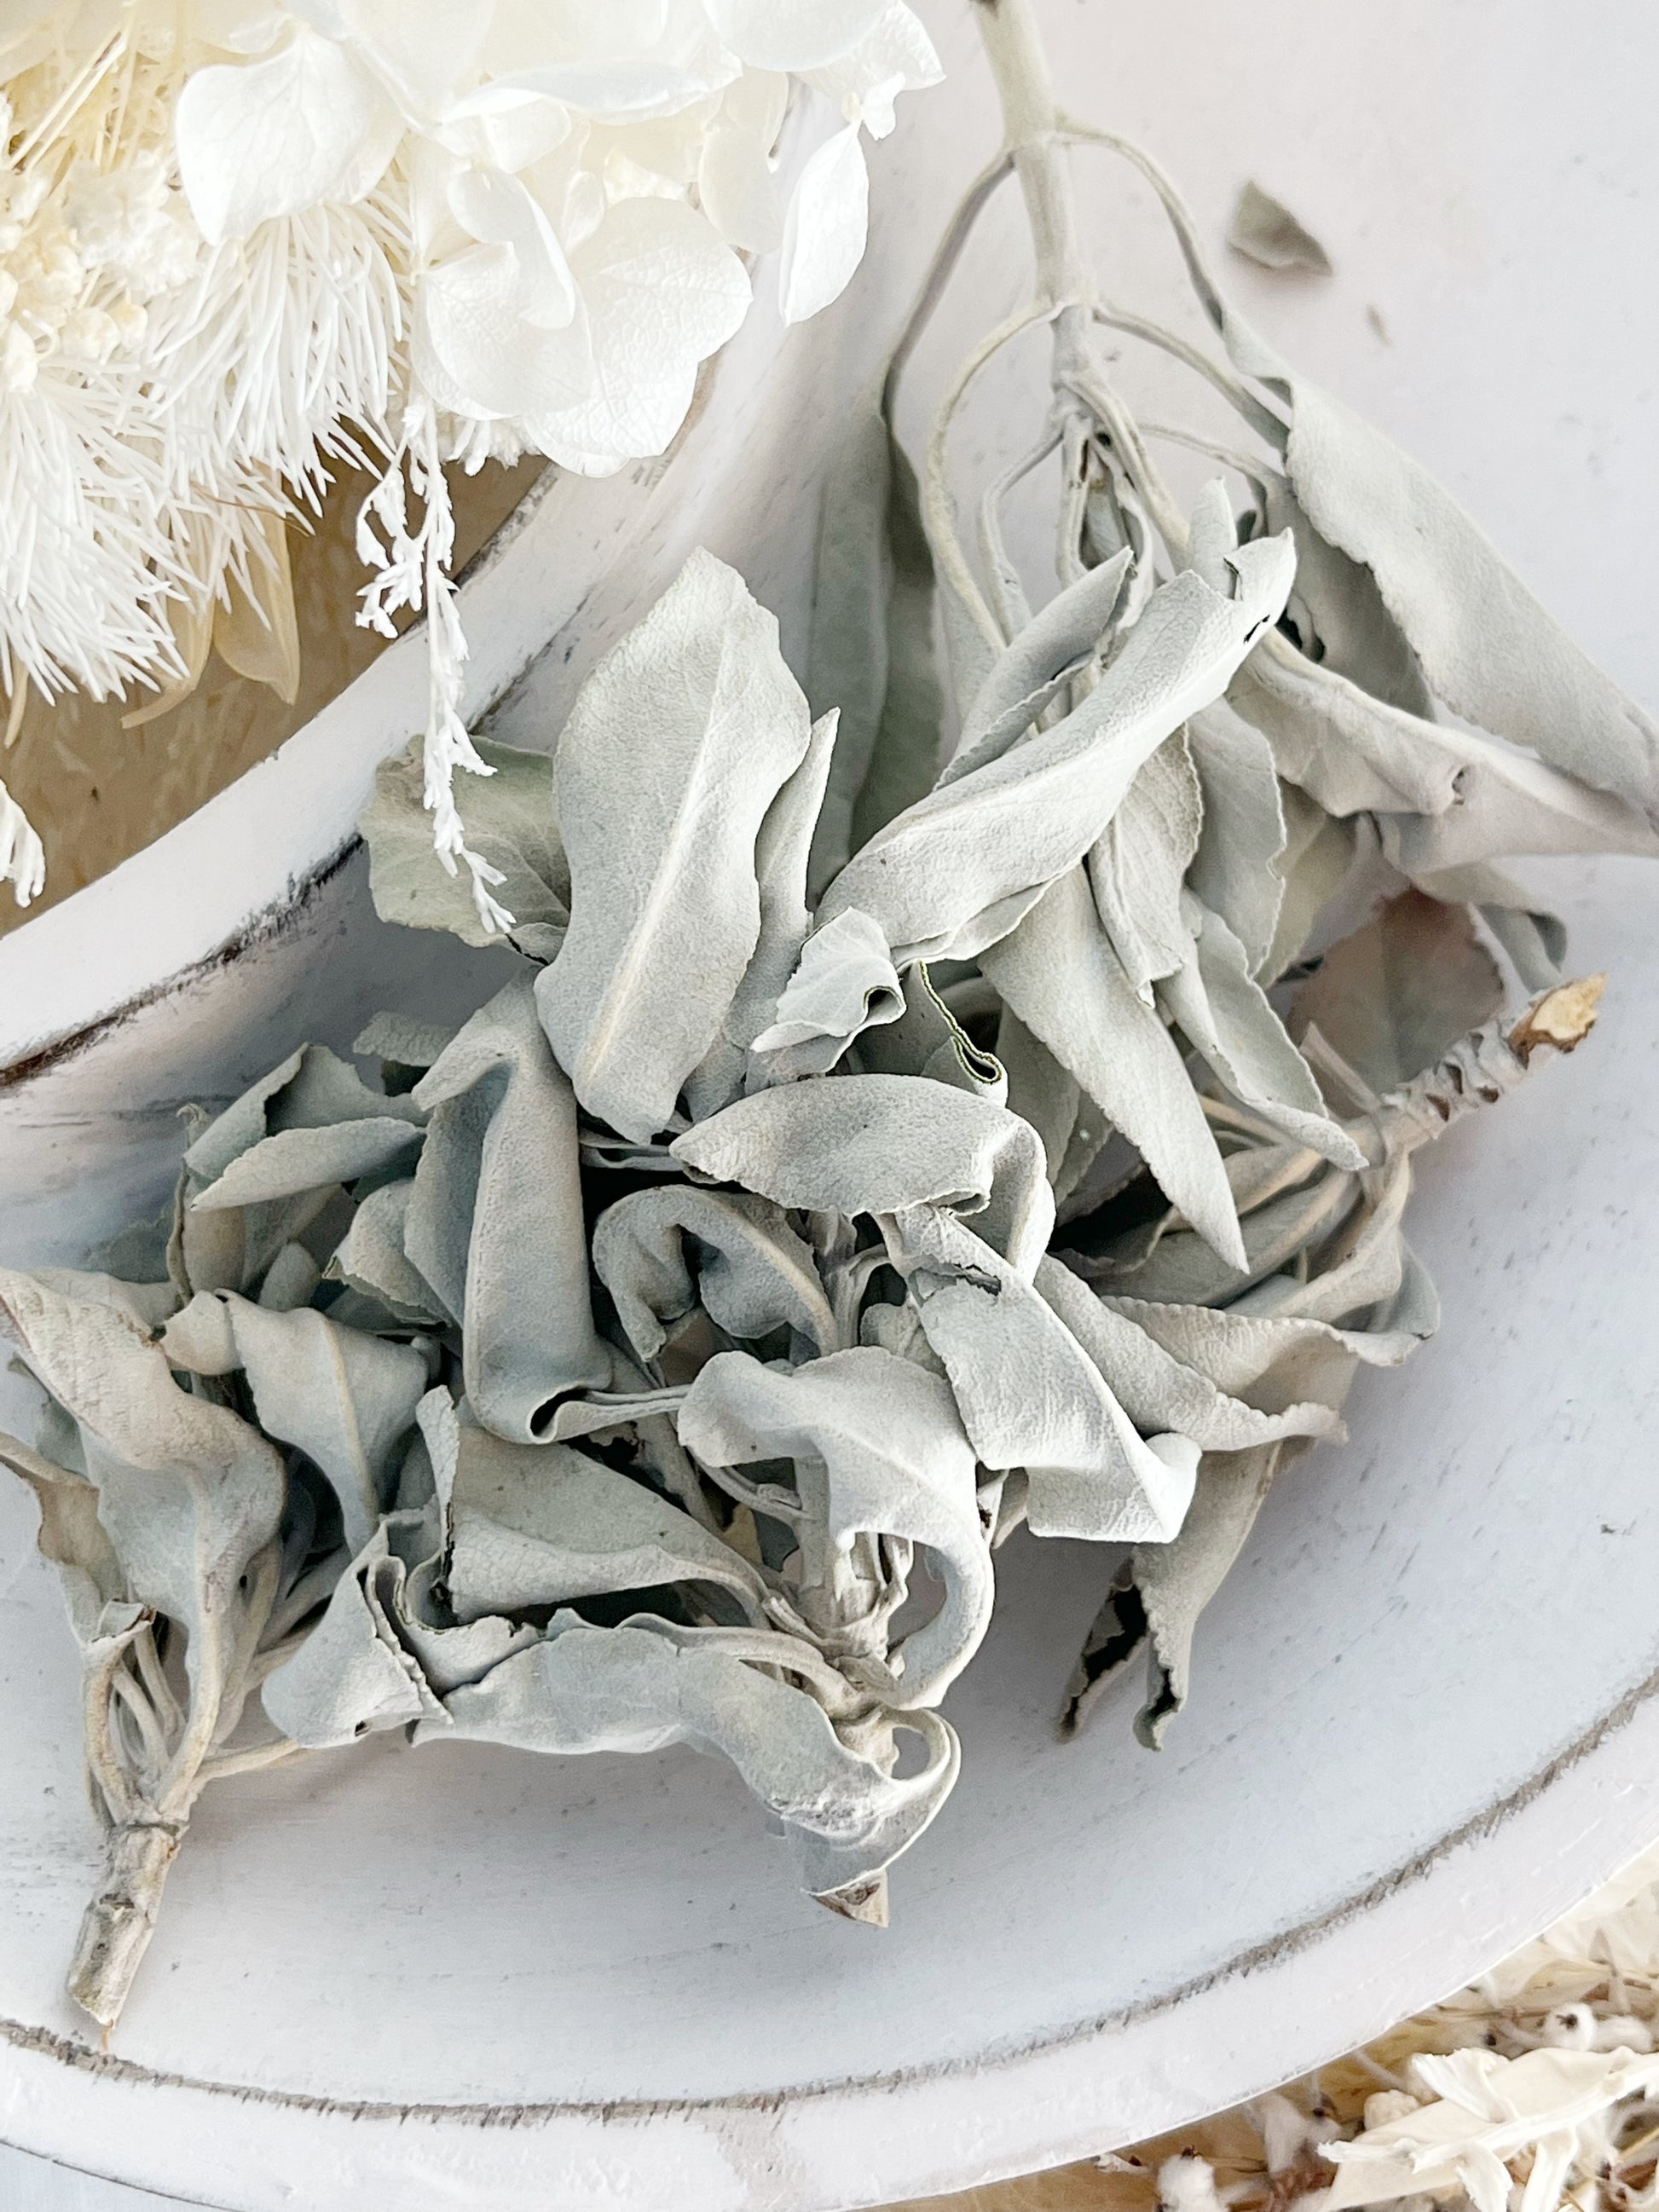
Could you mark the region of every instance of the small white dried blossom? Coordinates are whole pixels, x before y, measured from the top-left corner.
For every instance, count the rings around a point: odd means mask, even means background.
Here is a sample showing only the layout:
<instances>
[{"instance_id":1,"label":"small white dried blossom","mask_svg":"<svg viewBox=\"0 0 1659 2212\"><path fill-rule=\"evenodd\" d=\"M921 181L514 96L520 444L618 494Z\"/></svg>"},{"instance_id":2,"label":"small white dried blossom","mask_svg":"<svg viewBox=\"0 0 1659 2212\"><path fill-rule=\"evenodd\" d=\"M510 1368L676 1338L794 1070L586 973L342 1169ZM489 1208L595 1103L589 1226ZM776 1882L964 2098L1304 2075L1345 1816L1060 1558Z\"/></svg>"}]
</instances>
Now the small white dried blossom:
<instances>
[{"instance_id":1,"label":"small white dried blossom","mask_svg":"<svg viewBox=\"0 0 1659 2212\"><path fill-rule=\"evenodd\" d=\"M110 173L84 158L71 171L64 196L64 215L82 269L106 270L138 302L177 289L190 278L201 256L201 243L180 191L168 180L168 162L160 152L137 155L127 167Z\"/></svg>"},{"instance_id":2,"label":"small white dried blossom","mask_svg":"<svg viewBox=\"0 0 1659 2212\"><path fill-rule=\"evenodd\" d=\"M782 312L799 320L839 295L864 252L868 191L861 142L893 128L895 97L941 75L926 31L902 0L484 0L460 12L449 1L131 0L119 13L26 8L0 33L0 500L31 521L0 556L0 680L19 709L23 688L126 695L137 684L168 704L199 675L216 603L272 590L267 520L318 501L336 459L385 467L358 541L374 571L361 619L384 631L398 607L428 610L433 672L427 780L443 860L470 864L482 918L500 924L484 867L466 853L448 793L454 769L481 769L459 720L464 642L447 578L453 528L442 468L536 453L596 477L665 450L686 416L698 368L741 325L752 294L743 256L780 249ZM830 105L842 126L809 161L786 209L775 176L776 139L793 86ZM9 875L21 900L37 889L38 866L15 838Z\"/></svg>"},{"instance_id":3,"label":"small white dried blossom","mask_svg":"<svg viewBox=\"0 0 1659 2212\"><path fill-rule=\"evenodd\" d=\"M1160 2212L1221 2212L1221 2200L1218 2191L1214 2171L1209 2161L1193 2150L1185 2150L1166 2160L1158 2170L1158 2203Z\"/></svg>"},{"instance_id":4,"label":"small white dried blossom","mask_svg":"<svg viewBox=\"0 0 1659 2212\"><path fill-rule=\"evenodd\" d=\"M1380 2129L1420 2110L1420 2100L1408 2091L1379 2090L1367 2098L1364 2106L1363 2121L1365 2130Z\"/></svg>"}]
</instances>

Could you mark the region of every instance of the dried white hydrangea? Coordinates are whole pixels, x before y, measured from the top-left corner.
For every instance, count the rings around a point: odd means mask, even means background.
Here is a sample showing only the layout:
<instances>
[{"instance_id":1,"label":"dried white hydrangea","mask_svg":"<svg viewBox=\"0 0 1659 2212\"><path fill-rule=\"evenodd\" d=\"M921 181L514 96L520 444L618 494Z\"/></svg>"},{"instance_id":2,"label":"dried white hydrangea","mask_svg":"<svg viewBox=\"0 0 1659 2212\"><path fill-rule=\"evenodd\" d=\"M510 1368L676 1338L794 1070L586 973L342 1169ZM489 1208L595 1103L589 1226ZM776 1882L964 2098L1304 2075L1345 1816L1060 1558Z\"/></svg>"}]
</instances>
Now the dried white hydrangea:
<instances>
[{"instance_id":1,"label":"dried white hydrangea","mask_svg":"<svg viewBox=\"0 0 1659 2212\"><path fill-rule=\"evenodd\" d=\"M426 785L444 865L469 856L448 791L455 768L480 769L457 713L465 647L448 574L453 526L441 468L542 453L565 468L599 476L665 449L686 416L699 366L739 327L752 296L744 257L779 252L781 312L796 321L837 297L863 253L868 193L862 139L891 131L896 94L937 81L940 67L918 18L898 0L485 0L462 11L440 0L391 7L365 0L111 0L76 9L21 6L0 29L0 501L18 523L0 555L0 673L16 727L28 690L150 695L137 713L160 712L193 685L214 643L235 666L293 695L298 674L282 517L317 503L337 461L384 471L358 534L372 577L360 619L389 635L399 609L428 611L434 675ZM842 126L806 161L787 206L775 170L781 123L798 89L833 107ZM45 880L40 842L0 786L0 871L26 905ZM497 918L475 862L479 915Z\"/></svg>"}]
</instances>

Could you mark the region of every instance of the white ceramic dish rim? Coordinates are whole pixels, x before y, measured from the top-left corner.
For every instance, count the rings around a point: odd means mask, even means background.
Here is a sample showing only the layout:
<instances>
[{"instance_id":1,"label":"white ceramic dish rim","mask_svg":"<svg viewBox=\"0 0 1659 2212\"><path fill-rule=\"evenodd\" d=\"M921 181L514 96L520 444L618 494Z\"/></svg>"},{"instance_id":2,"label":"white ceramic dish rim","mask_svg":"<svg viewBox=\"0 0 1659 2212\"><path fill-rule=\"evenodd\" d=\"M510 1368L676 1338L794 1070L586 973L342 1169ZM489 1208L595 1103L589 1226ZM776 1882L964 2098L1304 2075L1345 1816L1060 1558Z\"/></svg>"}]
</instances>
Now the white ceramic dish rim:
<instances>
[{"instance_id":1,"label":"white ceramic dish rim","mask_svg":"<svg viewBox=\"0 0 1659 2212\"><path fill-rule=\"evenodd\" d=\"M301 2198L318 2212L345 2212L367 2188L398 2185L405 2212L492 2201L508 2189L541 2189L562 2208L665 2204L676 2197L740 2212L814 2212L978 2185L1108 2149L1130 2138L1120 2110L1144 2133L1194 2118L1182 2081L1199 2071L1218 2106L1264 2090L1262 2018L1284 2007L1307 2023L1310 2046L1326 2021L1326 2058L1349 2046L1356 2027L1352 1991L1370 1983L1388 1955L1368 2033L1391 2025L1402 1959L1419 1954L1424 1997L1462 1985L1648 1845L1659 1816L1659 1671L1655 1669L1520 1785L1357 1893L1190 1980L1130 2006L969 2058L762 2093L685 2099L502 2104L339 2100L155 2069L13 2021L0 2021L8 2059L0 2082L0 2139L84 2172L165 2191L206 2179L193 2151L234 2103L233 2195L184 2199L258 2212ZM1480 1890L1505 1899L1501 1932L1468 1911L1477 1847ZM133 2101L142 2098L148 2171L131 2169ZM467 2194L459 2198L441 2175L464 2160ZM180 2154L157 2164L156 2143L179 2143Z\"/></svg>"}]
</instances>

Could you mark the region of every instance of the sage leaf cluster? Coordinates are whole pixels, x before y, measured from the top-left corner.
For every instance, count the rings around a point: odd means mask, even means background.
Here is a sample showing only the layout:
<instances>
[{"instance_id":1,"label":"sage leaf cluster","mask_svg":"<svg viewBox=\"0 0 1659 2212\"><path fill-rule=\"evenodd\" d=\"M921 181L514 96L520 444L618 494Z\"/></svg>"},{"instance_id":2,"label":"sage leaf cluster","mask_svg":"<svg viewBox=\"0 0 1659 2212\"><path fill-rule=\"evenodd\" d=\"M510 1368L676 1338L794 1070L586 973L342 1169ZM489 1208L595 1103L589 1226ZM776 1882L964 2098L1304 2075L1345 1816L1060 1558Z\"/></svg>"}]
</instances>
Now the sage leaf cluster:
<instances>
[{"instance_id":1,"label":"sage leaf cluster","mask_svg":"<svg viewBox=\"0 0 1659 2212\"><path fill-rule=\"evenodd\" d=\"M984 23L1014 141L969 196L881 387L854 410L824 501L810 702L743 578L702 550L586 680L548 754L482 741L491 775L458 793L465 840L508 899L521 970L453 1033L391 1009L357 1038L358 1066L311 1042L191 1132L162 1280L0 1273L0 1324L45 1393L41 1435L0 1451L34 1491L84 1656L88 1765L112 1841L70 1984L100 2021L119 2013L196 1796L217 1776L393 1732L568 1755L689 1746L727 1759L783 1836L801 1887L846 1917L885 1923L890 1868L941 1812L963 1757L943 1702L986 1638L999 1548L1018 1529L1103 1545L1102 1605L1064 1698L1071 1730L1144 1662L1143 1741L1161 1742L1192 1687L1195 1628L1282 1468L1341 1427L1355 1373L1400 1365L1437 1324L1435 1290L1402 1233L1415 1152L1587 1035L1601 983L1565 980L1563 934L1498 866L1526 853L1655 849L1659 765L1653 726L1581 655L1416 464L1289 370L1221 299L1187 211L1149 157L1046 111L1018 0ZM1067 146L1093 138L1152 181L1217 343L1208 369L1254 447L1181 507L1100 352L1103 309L1055 226ZM919 472L891 433L896 380L984 205L1014 175L1031 201L1038 291L953 379ZM986 493L969 559L946 469L951 423L981 368L1023 330L1052 329L1053 387L1028 458ZM431 858L419 744L383 767L362 825L382 915L483 943L470 895ZM1059 457L1055 589L1043 600L1006 552L1002 507L1022 471Z\"/></svg>"}]
</instances>

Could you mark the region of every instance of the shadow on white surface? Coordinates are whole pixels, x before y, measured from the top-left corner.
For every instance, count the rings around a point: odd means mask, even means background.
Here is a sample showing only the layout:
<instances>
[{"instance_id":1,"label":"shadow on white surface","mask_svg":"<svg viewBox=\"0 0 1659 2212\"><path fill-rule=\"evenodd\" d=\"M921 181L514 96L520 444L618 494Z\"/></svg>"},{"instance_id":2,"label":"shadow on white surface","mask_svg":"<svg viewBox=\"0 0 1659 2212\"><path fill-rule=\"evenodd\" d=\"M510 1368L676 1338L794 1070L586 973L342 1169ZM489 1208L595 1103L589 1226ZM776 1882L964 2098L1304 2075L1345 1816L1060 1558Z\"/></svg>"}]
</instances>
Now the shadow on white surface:
<instances>
[{"instance_id":1,"label":"shadow on white surface","mask_svg":"<svg viewBox=\"0 0 1659 2212\"><path fill-rule=\"evenodd\" d=\"M0 2207L6 2212L175 2212L181 2199L161 2197L118 2183L96 2179L0 2145Z\"/></svg>"}]
</instances>

